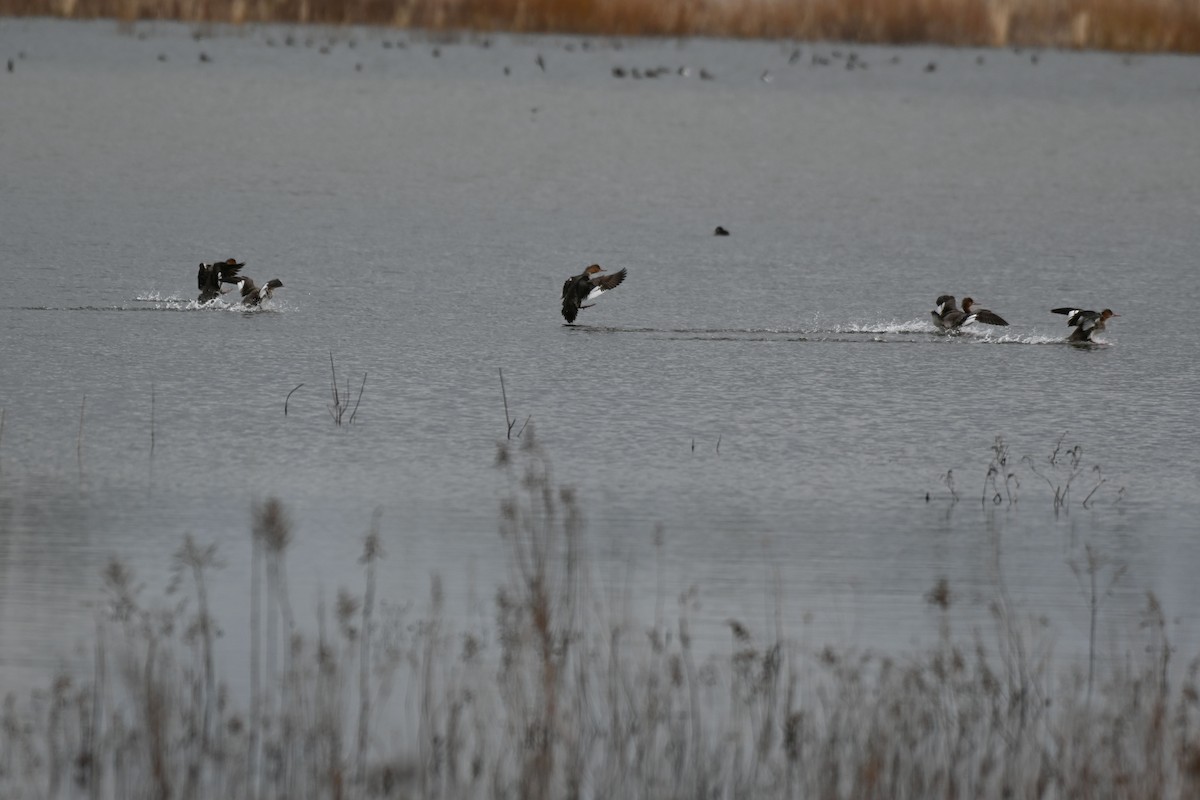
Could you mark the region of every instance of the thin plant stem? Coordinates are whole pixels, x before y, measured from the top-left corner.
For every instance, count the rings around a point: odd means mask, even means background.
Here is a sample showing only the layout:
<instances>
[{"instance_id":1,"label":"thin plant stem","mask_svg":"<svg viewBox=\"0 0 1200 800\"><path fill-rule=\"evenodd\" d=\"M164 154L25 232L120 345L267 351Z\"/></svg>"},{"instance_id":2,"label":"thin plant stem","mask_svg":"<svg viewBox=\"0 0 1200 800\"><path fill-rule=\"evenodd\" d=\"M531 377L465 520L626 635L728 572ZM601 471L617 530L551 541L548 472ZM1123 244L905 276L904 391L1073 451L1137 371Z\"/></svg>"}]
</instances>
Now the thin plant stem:
<instances>
[{"instance_id":1,"label":"thin plant stem","mask_svg":"<svg viewBox=\"0 0 1200 800\"><path fill-rule=\"evenodd\" d=\"M512 439L511 430L515 424L515 420L510 418L507 402L506 392L503 377L502 368L498 368L501 386L506 422L506 439Z\"/></svg>"},{"instance_id":2,"label":"thin plant stem","mask_svg":"<svg viewBox=\"0 0 1200 800\"><path fill-rule=\"evenodd\" d=\"M349 422L353 424L365 387L367 377L367 373L365 371L358 395L355 406L351 414Z\"/></svg>"},{"instance_id":3,"label":"thin plant stem","mask_svg":"<svg viewBox=\"0 0 1200 800\"><path fill-rule=\"evenodd\" d=\"M151 388L151 409L150 432L150 459L153 461L155 446L155 387L152 381Z\"/></svg>"},{"instance_id":4,"label":"thin plant stem","mask_svg":"<svg viewBox=\"0 0 1200 800\"><path fill-rule=\"evenodd\" d=\"M250 619L251 634L250 641L250 691L248 765L249 797L254 800L258 797L260 779L259 770L259 749L262 720L260 673L261 625L261 594L262 546L261 537L256 532L251 538L252 545L250 586L251 596Z\"/></svg>"},{"instance_id":5,"label":"thin plant stem","mask_svg":"<svg viewBox=\"0 0 1200 800\"><path fill-rule=\"evenodd\" d=\"M298 389L303 387L305 383L301 383L295 387L289 392L285 398L285 404L284 411L286 417L288 413L288 403L291 397Z\"/></svg>"},{"instance_id":6,"label":"thin plant stem","mask_svg":"<svg viewBox=\"0 0 1200 800\"><path fill-rule=\"evenodd\" d=\"M77 458L79 474L81 479L83 475L83 461L82 452L86 399L86 395L84 395L81 400L79 425L79 429L77 439Z\"/></svg>"},{"instance_id":7,"label":"thin plant stem","mask_svg":"<svg viewBox=\"0 0 1200 800\"><path fill-rule=\"evenodd\" d=\"M376 576L375 564L384 555L380 543L379 524L382 512L378 508L374 514L370 531L364 543L364 551L360 561L366 568L366 582L362 612L362 628L360 634L359 675L359 713L357 737L357 781L360 786L365 785L366 767L366 756L369 740L370 692L370 649L372 617L375 602Z\"/></svg>"}]
</instances>

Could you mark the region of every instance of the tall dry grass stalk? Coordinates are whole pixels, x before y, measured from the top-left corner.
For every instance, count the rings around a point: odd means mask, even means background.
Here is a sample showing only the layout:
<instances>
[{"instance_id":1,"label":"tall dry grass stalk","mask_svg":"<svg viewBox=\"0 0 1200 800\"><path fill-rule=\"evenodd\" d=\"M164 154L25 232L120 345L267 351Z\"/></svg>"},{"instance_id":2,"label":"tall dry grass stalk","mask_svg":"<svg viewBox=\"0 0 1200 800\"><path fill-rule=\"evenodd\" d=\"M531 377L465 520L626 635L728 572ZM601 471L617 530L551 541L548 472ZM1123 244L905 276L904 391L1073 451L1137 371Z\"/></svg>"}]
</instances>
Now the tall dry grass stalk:
<instances>
[{"instance_id":1,"label":"tall dry grass stalk","mask_svg":"<svg viewBox=\"0 0 1200 800\"><path fill-rule=\"evenodd\" d=\"M44 15L77 18L109 17L121 20L172 19L201 23L255 23L270 22L380 25L444 30L469 30L633 36L699 36L833 40L869 43L935 43L958 46L1042 46L1150 52L1200 52L1200 5L1192 0L744 0L403 0L0 0L0 15Z\"/></svg>"}]
</instances>

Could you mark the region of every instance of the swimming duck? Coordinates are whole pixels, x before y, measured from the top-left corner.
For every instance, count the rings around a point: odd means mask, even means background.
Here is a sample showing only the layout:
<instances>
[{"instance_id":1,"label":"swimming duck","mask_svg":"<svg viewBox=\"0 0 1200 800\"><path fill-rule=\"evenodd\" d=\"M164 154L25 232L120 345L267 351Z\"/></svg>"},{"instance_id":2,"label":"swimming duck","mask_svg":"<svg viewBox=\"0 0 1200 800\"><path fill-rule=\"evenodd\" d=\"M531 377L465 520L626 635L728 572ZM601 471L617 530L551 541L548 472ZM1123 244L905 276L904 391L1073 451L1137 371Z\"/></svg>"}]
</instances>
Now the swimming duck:
<instances>
[{"instance_id":1,"label":"swimming duck","mask_svg":"<svg viewBox=\"0 0 1200 800\"><path fill-rule=\"evenodd\" d=\"M198 298L198 303L206 303L220 296L224 291L221 287L222 282L232 284L237 283L237 275L240 269L244 266L245 262L237 262L233 257L226 260L209 264L201 262L199 266L198 277L198 287L200 291Z\"/></svg>"},{"instance_id":2,"label":"swimming duck","mask_svg":"<svg viewBox=\"0 0 1200 800\"><path fill-rule=\"evenodd\" d=\"M580 274L567 279L564 283L562 297L562 313L568 324L573 323L580 309L591 307L591 304L585 305L586 301L595 299L605 292L611 290L624 281L627 271L624 267L619 271L608 275L591 277L604 270L598 265L594 264L589 266Z\"/></svg>"},{"instance_id":3,"label":"swimming duck","mask_svg":"<svg viewBox=\"0 0 1200 800\"><path fill-rule=\"evenodd\" d=\"M1061 307L1050 310L1056 314L1068 315L1067 325L1075 328L1066 340L1073 342L1089 342L1093 334L1104 330L1107 321L1112 317L1121 316L1106 307L1100 312L1069 307Z\"/></svg>"},{"instance_id":4,"label":"swimming duck","mask_svg":"<svg viewBox=\"0 0 1200 800\"><path fill-rule=\"evenodd\" d=\"M940 295L935 302L937 307L931 313L933 323L939 330L947 330L961 324L962 312L958 309L955 297L950 295Z\"/></svg>"},{"instance_id":5,"label":"swimming duck","mask_svg":"<svg viewBox=\"0 0 1200 800\"><path fill-rule=\"evenodd\" d=\"M257 307L265 300L270 299L275 289L283 287L282 281L278 279L272 279L264 286L260 287L249 277L241 277L238 282L243 304L247 306Z\"/></svg>"},{"instance_id":6,"label":"swimming duck","mask_svg":"<svg viewBox=\"0 0 1200 800\"><path fill-rule=\"evenodd\" d=\"M952 330L974 321L1000 326L1007 326L1008 322L990 310L975 308L973 299L969 297L964 298L961 311L957 306L955 297L950 295L943 295L936 298L937 307L931 314L935 326L942 330Z\"/></svg>"}]
</instances>

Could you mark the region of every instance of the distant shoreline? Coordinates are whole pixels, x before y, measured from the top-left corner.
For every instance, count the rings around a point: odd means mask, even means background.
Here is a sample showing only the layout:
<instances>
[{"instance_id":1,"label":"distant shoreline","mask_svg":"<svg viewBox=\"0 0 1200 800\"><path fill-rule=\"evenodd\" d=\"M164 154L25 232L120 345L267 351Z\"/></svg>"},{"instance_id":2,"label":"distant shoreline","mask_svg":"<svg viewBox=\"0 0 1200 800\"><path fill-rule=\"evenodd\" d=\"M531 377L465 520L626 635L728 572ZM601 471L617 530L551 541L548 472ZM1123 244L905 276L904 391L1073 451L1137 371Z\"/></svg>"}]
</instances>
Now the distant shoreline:
<instances>
[{"instance_id":1,"label":"distant shoreline","mask_svg":"<svg viewBox=\"0 0 1200 800\"><path fill-rule=\"evenodd\" d=\"M1200 53L1200 4L1191 0L806 0L748 0L744 4L723 0L423 0L0 0L0 16L44 16L77 19L110 18L125 22L171 20L189 23L366 25L445 31L470 31L617 36L713 37L842 41L879 44L932 44L985 47L1049 47L1148 53L1159 52Z\"/></svg>"}]
</instances>

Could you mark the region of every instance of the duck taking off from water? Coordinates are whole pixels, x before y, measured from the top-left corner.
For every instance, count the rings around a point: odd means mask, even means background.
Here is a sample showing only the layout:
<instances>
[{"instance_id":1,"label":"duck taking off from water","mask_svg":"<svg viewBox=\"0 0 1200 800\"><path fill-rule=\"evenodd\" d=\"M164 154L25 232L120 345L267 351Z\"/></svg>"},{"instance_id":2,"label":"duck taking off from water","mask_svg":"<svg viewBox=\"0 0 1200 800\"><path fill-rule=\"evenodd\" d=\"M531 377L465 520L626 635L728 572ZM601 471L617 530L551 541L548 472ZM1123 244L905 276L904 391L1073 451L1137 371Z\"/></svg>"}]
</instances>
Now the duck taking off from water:
<instances>
[{"instance_id":1,"label":"duck taking off from water","mask_svg":"<svg viewBox=\"0 0 1200 800\"><path fill-rule=\"evenodd\" d=\"M237 275L240 269L244 266L245 262L238 262L233 257L226 260L208 264L201 262L199 266L198 277L198 287L200 291L198 298L198 303L206 303L217 298L225 291L221 287L222 283L235 284L238 280Z\"/></svg>"},{"instance_id":2,"label":"duck taking off from water","mask_svg":"<svg viewBox=\"0 0 1200 800\"><path fill-rule=\"evenodd\" d=\"M1111 318L1120 315L1107 308L1099 312L1095 311L1069 307L1061 307L1050 310L1056 314L1068 315L1067 325L1074 329L1066 340L1072 342L1090 342L1093 334L1104 330L1107 321Z\"/></svg>"},{"instance_id":3,"label":"duck taking off from water","mask_svg":"<svg viewBox=\"0 0 1200 800\"><path fill-rule=\"evenodd\" d=\"M243 305L254 307L260 306L263 301L271 298L274 290L283 287L282 281L278 279L269 280L266 285L261 287L257 286L251 278L243 277L238 281Z\"/></svg>"},{"instance_id":4,"label":"duck taking off from water","mask_svg":"<svg viewBox=\"0 0 1200 800\"><path fill-rule=\"evenodd\" d=\"M988 309L974 308L974 300L969 297L964 298L961 311L957 306L955 297L950 295L943 295L936 298L937 308L931 312L934 325L940 330L952 330L974 321L1000 326L1006 326L1010 323Z\"/></svg>"},{"instance_id":5,"label":"duck taking off from water","mask_svg":"<svg viewBox=\"0 0 1200 800\"><path fill-rule=\"evenodd\" d=\"M955 297L950 295L941 295L935 301L936 307L931 313L933 324L940 330L947 330L961 323L962 313L958 308Z\"/></svg>"},{"instance_id":6,"label":"duck taking off from water","mask_svg":"<svg viewBox=\"0 0 1200 800\"><path fill-rule=\"evenodd\" d=\"M568 324L573 324L580 309L591 307L586 301L597 299L603 293L611 290L623 282L627 273L625 267L617 272L601 276L595 274L604 271L598 264L591 264L580 274L567 279L564 283L562 297L562 314Z\"/></svg>"}]
</instances>

